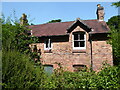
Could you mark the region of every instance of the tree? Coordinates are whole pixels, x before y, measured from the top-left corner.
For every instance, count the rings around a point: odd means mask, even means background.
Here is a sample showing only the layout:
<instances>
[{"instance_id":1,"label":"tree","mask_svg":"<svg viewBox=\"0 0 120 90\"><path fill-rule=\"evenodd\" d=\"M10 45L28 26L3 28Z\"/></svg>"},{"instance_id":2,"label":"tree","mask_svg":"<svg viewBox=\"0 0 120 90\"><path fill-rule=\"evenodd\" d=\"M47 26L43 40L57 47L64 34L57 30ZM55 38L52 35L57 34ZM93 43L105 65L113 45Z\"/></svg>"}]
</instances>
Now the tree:
<instances>
[{"instance_id":1,"label":"tree","mask_svg":"<svg viewBox=\"0 0 120 90\"><path fill-rule=\"evenodd\" d=\"M42 79L43 70L42 70L41 66L37 66L32 62L31 51L29 47L29 44L34 43L38 41L38 39L33 37L29 37L26 32L28 30L30 30L25 26L23 26L18 23L11 24L11 20L9 17L9 22L5 22L5 21L6 20L0 19L2 22L2 72L2 84L3 88L32 88L39 87L41 79Z\"/></svg>"},{"instance_id":2,"label":"tree","mask_svg":"<svg viewBox=\"0 0 120 90\"><path fill-rule=\"evenodd\" d=\"M120 36L120 15L116 16L114 16L109 19L107 23L109 26L111 30L110 33L112 34L109 35L110 39L109 42L112 46L113 48L114 62L115 65L120 65L120 40L119 42ZM120 7L120 2L116 2L118 3L113 3L111 4L117 6L115 7Z\"/></svg>"},{"instance_id":3,"label":"tree","mask_svg":"<svg viewBox=\"0 0 120 90\"><path fill-rule=\"evenodd\" d=\"M114 28L118 30L120 29L120 15L116 16L114 16L109 19L107 23L110 27L112 26Z\"/></svg>"},{"instance_id":4,"label":"tree","mask_svg":"<svg viewBox=\"0 0 120 90\"><path fill-rule=\"evenodd\" d=\"M52 20L47 23L52 23L61 22L63 20L60 19L56 19L58 20Z\"/></svg>"},{"instance_id":5,"label":"tree","mask_svg":"<svg viewBox=\"0 0 120 90\"><path fill-rule=\"evenodd\" d=\"M120 0L119 2L113 3L112 2L112 6L120 7Z\"/></svg>"}]
</instances>

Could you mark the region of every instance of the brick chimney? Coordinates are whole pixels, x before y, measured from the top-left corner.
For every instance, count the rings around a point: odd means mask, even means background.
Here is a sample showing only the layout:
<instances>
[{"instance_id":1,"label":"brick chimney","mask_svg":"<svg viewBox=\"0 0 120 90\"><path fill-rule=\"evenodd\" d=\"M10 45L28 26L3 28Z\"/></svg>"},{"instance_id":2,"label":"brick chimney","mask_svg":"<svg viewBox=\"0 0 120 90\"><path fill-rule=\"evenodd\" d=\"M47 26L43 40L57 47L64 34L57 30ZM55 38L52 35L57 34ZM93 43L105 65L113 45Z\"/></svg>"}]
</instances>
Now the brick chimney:
<instances>
[{"instance_id":1,"label":"brick chimney","mask_svg":"<svg viewBox=\"0 0 120 90\"><path fill-rule=\"evenodd\" d=\"M99 21L103 21L104 19L104 7L102 7L99 3L97 6L97 10L96 15L97 13L97 18Z\"/></svg>"},{"instance_id":2,"label":"brick chimney","mask_svg":"<svg viewBox=\"0 0 120 90\"><path fill-rule=\"evenodd\" d=\"M21 18L20 19L20 25L27 25L28 24L27 15L24 13L23 13Z\"/></svg>"}]
</instances>

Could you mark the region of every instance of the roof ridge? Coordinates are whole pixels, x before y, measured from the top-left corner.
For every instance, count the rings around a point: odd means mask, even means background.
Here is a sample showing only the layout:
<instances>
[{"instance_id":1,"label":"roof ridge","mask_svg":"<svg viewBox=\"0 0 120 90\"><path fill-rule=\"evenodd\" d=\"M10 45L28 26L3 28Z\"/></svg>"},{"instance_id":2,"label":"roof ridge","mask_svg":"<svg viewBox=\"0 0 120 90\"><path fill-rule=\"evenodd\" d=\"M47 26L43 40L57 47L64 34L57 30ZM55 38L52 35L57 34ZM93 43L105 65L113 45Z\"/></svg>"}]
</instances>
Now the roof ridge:
<instances>
[{"instance_id":1,"label":"roof ridge","mask_svg":"<svg viewBox=\"0 0 120 90\"><path fill-rule=\"evenodd\" d=\"M73 21L68 21L64 22L59 22L47 23L40 24L34 25L30 25L28 26L33 26L44 25L49 24L60 23L64 23L75 22Z\"/></svg>"},{"instance_id":2,"label":"roof ridge","mask_svg":"<svg viewBox=\"0 0 120 90\"><path fill-rule=\"evenodd\" d=\"M89 19L87 20L82 20L85 21L99 21L96 19Z\"/></svg>"},{"instance_id":3,"label":"roof ridge","mask_svg":"<svg viewBox=\"0 0 120 90\"><path fill-rule=\"evenodd\" d=\"M72 20L74 21L71 21L59 22L47 23L40 24L34 25L28 25L31 26L36 26L49 24L53 24L60 23L64 23L75 22L77 20ZM79 19L82 21L99 21L97 19L93 19L83 20ZM105 21L104 20L104 22L105 22Z\"/></svg>"}]
</instances>

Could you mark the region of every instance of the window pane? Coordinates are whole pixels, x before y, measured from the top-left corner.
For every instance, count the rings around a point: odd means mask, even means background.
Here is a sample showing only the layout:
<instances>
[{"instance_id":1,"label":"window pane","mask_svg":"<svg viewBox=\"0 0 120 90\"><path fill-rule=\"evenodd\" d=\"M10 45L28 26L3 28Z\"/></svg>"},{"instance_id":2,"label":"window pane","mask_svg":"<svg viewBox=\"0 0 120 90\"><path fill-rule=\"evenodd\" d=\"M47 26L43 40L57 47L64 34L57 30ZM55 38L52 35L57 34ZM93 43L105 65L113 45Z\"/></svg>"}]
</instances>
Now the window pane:
<instances>
[{"instance_id":1,"label":"window pane","mask_svg":"<svg viewBox=\"0 0 120 90\"><path fill-rule=\"evenodd\" d=\"M80 41L80 47L84 47L85 45L85 41Z\"/></svg>"},{"instance_id":2,"label":"window pane","mask_svg":"<svg viewBox=\"0 0 120 90\"><path fill-rule=\"evenodd\" d=\"M46 48L48 48L48 39L46 42Z\"/></svg>"},{"instance_id":3,"label":"window pane","mask_svg":"<svg viewBox=\"0 0 120 90\"><path fill-rule=\"evenodd\" d=\"M84 34L80 34L80 40L84 40Z\"/></svg>"},{"instance_id":4,"label":"window pane","mask_svg":"<svg viewBox=\"0 0 120 90\"><path fill-rule=\"evenodd\" d=\"M78 40L78 34L74 34L74 40Z\"/></svg>"},{"instance_id":5,"label":"window pane","mask_svg":"<svg viewBox=\"0 0 120 90\"><path fill-rule=\"evenodd\" d=\"M79 47L79 42L78 41L74 41L74 47Z\"/></svg>"},{"instance_id":6,"label":"window pane","mask_svg":"<svg viewBox=\"0 0 120 90\"><path fill-rule=\"evenodd\" d=\"M53 70L53 66L51 65L45 65L44 68L45 73L50 74L52 74Z\"/></svg>"}]
</instances>

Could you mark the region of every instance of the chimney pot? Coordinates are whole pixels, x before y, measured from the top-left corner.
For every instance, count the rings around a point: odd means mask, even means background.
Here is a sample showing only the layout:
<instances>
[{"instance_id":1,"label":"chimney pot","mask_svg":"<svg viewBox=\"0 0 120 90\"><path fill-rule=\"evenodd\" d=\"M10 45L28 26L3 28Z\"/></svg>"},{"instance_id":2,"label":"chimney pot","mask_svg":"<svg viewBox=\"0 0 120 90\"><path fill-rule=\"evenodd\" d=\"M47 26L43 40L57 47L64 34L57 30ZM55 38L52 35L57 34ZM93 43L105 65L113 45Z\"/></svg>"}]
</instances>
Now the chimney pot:
<instances>
[{"instance_id":1,"label":"chimney pot","mask_svg":"<svg viewBox=\"0 0 120 90\"><path fill-rule=\"evenodd\" d=\"M96 15L97 13L97 18L99 21L103 21L104 19L104 7L103 7L99 4L97 4L97 10Z\"/></svg>"},{"instance_id":2,"label":"chimney pot","mask_svg":"<svg viewBox=\"0 0 120 90\"><path fill-rule=\"evenodd\" d=\"M25 25L28 24L27 15L24 13L23 13L21 18L20 19L20 23L21 25Z\"/></svg>"}]
</instances>

